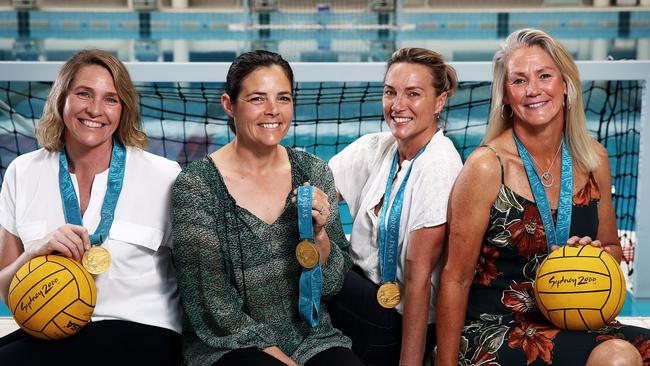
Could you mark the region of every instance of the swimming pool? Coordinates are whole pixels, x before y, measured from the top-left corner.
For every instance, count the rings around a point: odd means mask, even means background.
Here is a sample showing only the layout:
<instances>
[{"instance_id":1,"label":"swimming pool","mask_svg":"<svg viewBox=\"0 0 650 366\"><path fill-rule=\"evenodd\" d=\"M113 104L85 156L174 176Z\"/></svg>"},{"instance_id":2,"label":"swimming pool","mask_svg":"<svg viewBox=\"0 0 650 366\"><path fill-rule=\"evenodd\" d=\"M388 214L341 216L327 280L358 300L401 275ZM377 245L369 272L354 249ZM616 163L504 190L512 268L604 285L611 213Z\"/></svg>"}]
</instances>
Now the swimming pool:
<instances>
[{"instance_id":1,"label":"swimming pool","mask_svg":"<svg viewBox=\"0 0 650 366\"><path fill-rule=\"evenodd\" d=\"M541 9L516 12L484 11L405 11L385 13L359 12L276 12L268 13L197 11L172 12L97 11L0 11L0 60L64 60L77 50L90 47L98 47L111 50L126 61L231 61L237 54L252 49L263 48L282 53L290 61L384 61L397 47L420 46L438 50L450 61L489 61L500 42L510 31L525 27L541 28L563 41L577 60L628 59L650 59L650 8L594 10L555 10Z\"/></svg>"}]
</instances>

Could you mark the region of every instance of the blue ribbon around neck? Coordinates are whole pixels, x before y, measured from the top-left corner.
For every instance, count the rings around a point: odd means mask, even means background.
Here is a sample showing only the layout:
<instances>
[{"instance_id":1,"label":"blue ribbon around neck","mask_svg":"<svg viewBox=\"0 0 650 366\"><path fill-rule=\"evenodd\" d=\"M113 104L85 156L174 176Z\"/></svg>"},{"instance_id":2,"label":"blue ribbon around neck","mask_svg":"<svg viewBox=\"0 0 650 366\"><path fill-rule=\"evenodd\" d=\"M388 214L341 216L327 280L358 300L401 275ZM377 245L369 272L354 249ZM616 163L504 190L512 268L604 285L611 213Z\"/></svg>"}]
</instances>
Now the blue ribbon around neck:
<instances>
[{"instance_id":1,"label":"blue ribbon around neck","mask_svg":"<svg viewBox=\"0 0 650 366\"><path fill-rule=\"evenodd\" d=\"M382 203L379 219L379 259L381 278L381 283L391 282L395 282L397 269L397 252L399 241L399 231L405 188L415 161L423 152L427 145L424 145L411 161L407 172L393 200L388 218L386 219L391 191L398 165L399 155L396 150L389 174Z\"/></svg>"},{"instance_id":2,"label":"blue ribbon around neck","mask_svg":"<svg viewBox=\"0 0 650 366\"><path fill-rule=\"evenodd\" d=\"M114 138L108 177L107 188L101 210L101 217L100 222L95 232L89 236L92 245L101 245L107 238L114 219L114 214L116 206L122 187L125 169L126 153L126 148ZM83 226L79 203L69 172L67 157L64 147L59 154L59 181L60 191L66 223Z\"/></svg>"},{"instance_id":3,"label":"blue ribbon around neck","mask_svg":"<svg viewBox=\"0 0 650 366\"><path fill-rule=\"evenodd\" d=\"M309 269L303 267L299 282L299 312L301 317L310 324L311 328L316 328L319 322L319 315L322 286L322 270L319 262L313 268ZM298 223L300 239L305 239L314 242L312 211L312 204L313 186L300 186L297 190Z\"/></svg>"},{"instance_id":4,"label":"blue ribbon around neck","mask_svg":"<svg viewBox=\"0 0 650 366\"><path fill-rule=\"evenodd\" d=\"M557 216L557 223L554 224L552 214L545 190L539 177L535 170L534 164L528 152L513 130L513 136L516 143L519 154L523 161L533 195L542 220L546 237L547 249L550 254L552 245L564 246L568 240L571 222L572 211L573 185L572 158L565 144L564 137L562 140L562 154L561 177L560 189Z\"/></svg>"}]
</instances>

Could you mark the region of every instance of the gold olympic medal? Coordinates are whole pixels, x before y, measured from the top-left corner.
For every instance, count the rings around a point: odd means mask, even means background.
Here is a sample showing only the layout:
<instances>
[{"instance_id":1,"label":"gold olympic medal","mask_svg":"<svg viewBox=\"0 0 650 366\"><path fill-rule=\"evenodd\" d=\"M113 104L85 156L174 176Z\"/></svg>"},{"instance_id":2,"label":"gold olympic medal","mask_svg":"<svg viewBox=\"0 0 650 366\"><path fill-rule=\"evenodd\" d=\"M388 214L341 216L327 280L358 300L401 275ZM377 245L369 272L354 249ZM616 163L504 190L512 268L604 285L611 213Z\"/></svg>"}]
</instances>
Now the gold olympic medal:
<instances>
[{"instance_id":1,"label":"gold olympic medal","mask_svg":"<svg viewBox=\"0 0 650 366\"><path fill-rule=\"evenodd\" d=\"M106 248L99 246L93 246L85 252L82 258L82 264L86 270L90 273L96 275L101 274L107 271L110 265L111 261L111 257L109 252Z\"/></svg>"},{"instance_id":2,"label":"gold olympic medal","mask_svg":"<svg viewBox=\"0 0 650 366\"><path fill-rule=\"evenodd\" d=\"M301 266L307 269L313 268L318 263L319 259L319 254L315 244L314 244L308 240L303 240L297 245L295 253L298 261Z\"/></svg>"},{"instance_id":3,"label":"gold olympic medal","mask_svg":"<svg viewBox=\"0 0 650 366\"><path fill-rule=\"evenodd\" d=\"M379 304L383 307L388 309L395 308L401 301L399 288L397 284L393 282L389 282L381 285L377 292L377 300Z\"/></svg>"}]
</instances>

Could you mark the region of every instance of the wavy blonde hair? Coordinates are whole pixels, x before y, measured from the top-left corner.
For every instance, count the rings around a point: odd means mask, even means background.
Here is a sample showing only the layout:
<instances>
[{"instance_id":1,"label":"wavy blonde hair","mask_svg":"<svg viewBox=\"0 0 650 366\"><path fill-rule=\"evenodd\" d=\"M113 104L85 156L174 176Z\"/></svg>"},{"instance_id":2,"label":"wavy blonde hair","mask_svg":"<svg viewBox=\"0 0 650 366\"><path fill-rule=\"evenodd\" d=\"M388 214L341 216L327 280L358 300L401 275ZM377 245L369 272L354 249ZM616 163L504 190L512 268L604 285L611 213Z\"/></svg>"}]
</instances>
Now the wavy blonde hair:
<instances>
[{"instance_id":1,"label":"wavy blonde hair","mask_svg":"<svg viewBox=\"0 0 650 366\"><path fill-rule=\"evenodd\" d=\"M49 151L60 151L64 145L64 139L65 125L62 117L64 108L70 87L78 71L83 67L89 65L98 65L104 67L112 75L117 93L122 105L122 111L119 126L114 135L123 145L137 147L143 149L148 145L147 137L142 130L139 109L138 96L126 67L121 61L108 52L96 49L81 51L72 56L61 68L51 89L44 107L43 114L36 128L36 135L39 145Z\"/></svg>"},{"instance_id":2,"label":"wavy blonde hair","mask_svg":"<svg viewBox=\"0 0 650 366\"><path fill-rule=\"evenodd\" d=\"M491 111L484 141L488 142L512 126L512 110L510 106L503 104L507 71L506 66L509 57L517 48L537 46L544 50L554 61L560 71L567 86L567 93L565 101L565 111L564 132L567 146L577 167L585 172L591 172L598 166L599 158L593 144L593 140L586 127L582 95L582 87L577 66L566 48L559 42L546 33L540 30L527 28L515 31L509 35L501 46L496 52L493 59L493 75Z\"/></svg>"}]
</instances>

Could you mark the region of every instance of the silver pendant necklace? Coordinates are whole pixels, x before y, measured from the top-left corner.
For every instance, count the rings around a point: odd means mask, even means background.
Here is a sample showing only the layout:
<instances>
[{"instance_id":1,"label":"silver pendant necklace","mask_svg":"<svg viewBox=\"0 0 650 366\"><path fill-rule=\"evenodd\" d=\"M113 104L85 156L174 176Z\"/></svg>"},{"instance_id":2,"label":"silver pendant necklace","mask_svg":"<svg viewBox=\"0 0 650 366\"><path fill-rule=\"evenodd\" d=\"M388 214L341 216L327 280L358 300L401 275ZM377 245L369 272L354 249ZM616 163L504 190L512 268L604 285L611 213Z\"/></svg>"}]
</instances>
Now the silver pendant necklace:
<instances>
[{"instance_id":1,"label":"silver pendant necklace","mask_svg":"<svg viewBox=\"0 0 650 366\"><path fill-rule=\"evenodd\" d=\"M541 183L545 188L549 188L553 186L554 182L554 178L550 171L553 166L556 159L561 148L562 145L561 142L548 168L545 170L538 164L534 157L530 154L533 161L542 173L540 176Z\"/></svg>"},{"instance_id":2,"label":"silver pendant necklace","mask_svg":"<svg viewBox=\"0 0 650 366\"><path fill-rule=\"evenodd\" d=\"M540 177L541 177L541 182L544 187L549 188L553 186L554 180L553 176L552 175L549 171L544 171Z\"/></svg>"}]
</instances>

